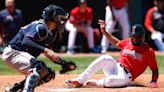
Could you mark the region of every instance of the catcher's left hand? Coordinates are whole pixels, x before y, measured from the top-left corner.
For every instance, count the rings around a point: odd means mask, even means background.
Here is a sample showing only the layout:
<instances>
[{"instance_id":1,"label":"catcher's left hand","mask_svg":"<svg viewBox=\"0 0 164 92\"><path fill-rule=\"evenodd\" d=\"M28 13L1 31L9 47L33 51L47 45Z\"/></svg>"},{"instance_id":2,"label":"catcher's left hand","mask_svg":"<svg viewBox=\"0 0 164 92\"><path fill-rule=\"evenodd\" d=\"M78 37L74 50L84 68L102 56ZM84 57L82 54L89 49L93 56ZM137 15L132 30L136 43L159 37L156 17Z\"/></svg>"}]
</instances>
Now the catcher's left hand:
<instances>
[{"instance_id":1,"label":"catcher's left hand","mask_svg":"<svg viewBox=\"0 0 164 92\"><path fill-rule=\"evenodd\" d=\"M65 61L65 59L61 66L63 68L60 70L60 74L64 74L65 73L76 69L76 64L74 62L70 61Z\"/></svg>"}]
</instances>

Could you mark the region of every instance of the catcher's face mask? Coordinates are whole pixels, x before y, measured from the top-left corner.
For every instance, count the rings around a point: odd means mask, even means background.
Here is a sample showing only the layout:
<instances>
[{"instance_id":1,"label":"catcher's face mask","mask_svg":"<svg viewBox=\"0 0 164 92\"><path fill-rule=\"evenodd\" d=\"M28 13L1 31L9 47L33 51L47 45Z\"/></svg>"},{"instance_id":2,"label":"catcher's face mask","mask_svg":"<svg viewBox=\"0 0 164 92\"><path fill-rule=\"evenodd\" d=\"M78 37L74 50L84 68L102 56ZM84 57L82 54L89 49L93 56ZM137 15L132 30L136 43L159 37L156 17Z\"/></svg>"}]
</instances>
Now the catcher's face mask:
<instances>
[{"instance_id":1,"label":"catcher's face mask","mask_svg":"<svg viewBox=\"0 0 164 92\"><path fill-rule=\"evenodd\" d=\"M69 14L68 13L65 15L59 15L54 19L55 21L56 22L62 25L64 25L66 21L68 18Z\"/></svg>"},{"instance_id":2,"label":"catcher's face mask","mask_svg":"<svg viewBox=\"0 0 164 92\"><path fill-rule=\"evenodd\" d=\"M63 32L65 24L68 18L69 14L68 13L65 15L58 15L55 19L56 24L57 23L58 30L62 31Z\"/></svg>"}]
</instances>

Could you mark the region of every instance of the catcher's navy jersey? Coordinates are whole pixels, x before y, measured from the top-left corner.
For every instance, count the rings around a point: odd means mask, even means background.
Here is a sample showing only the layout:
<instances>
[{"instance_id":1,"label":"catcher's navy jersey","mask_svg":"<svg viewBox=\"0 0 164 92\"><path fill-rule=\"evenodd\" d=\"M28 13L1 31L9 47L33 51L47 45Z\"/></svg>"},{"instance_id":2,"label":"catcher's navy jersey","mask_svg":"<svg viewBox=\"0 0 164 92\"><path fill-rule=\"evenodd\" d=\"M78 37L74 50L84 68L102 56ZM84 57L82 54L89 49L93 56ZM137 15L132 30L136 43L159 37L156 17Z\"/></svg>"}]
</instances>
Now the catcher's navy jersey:
<instances>
[{"instance_id":1,"label":"catcher's navy jersey","mask_svg":"<svg viewBox=\"0 0 164 92\"><path fill-rule=\"evenodd\" d=\"M44 22L44 20L37 20L39 21L35 21L31 23L24 27L22 27L15 37L9 42L9 44L12 48L16 50L25 51L29 53L35 57L36 57L41 53L43 52L45 47L49 47L48 48L52 46L53 42L54 42L57 35L56 30L55 29L52 33L52 31L48 30L47 26Z\"/></svg>"}]
</instances>

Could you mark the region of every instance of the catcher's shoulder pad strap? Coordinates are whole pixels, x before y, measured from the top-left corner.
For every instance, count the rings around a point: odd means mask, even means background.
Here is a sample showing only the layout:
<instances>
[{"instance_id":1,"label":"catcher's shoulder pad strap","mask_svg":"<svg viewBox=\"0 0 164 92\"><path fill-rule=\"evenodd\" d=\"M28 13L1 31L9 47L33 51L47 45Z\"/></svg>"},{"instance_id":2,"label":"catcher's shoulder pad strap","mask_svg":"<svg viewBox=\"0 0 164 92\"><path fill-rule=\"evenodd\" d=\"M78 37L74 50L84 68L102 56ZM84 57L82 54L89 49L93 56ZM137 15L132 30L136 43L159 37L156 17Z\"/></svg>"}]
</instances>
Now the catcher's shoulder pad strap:
<instances>
[{"instance_id":1,"label":"catcher's shoulder pad strap","mask_svg":"<svg viewBox=\"0 0 164 92\"><path fill-rule=\"evenodd\" d=\"M48 32L46 28L43 24L38 24L36 28L36 30L38 34L39 39L41 40L45 39L48 35Z\"/></svg>"}]
</instances>

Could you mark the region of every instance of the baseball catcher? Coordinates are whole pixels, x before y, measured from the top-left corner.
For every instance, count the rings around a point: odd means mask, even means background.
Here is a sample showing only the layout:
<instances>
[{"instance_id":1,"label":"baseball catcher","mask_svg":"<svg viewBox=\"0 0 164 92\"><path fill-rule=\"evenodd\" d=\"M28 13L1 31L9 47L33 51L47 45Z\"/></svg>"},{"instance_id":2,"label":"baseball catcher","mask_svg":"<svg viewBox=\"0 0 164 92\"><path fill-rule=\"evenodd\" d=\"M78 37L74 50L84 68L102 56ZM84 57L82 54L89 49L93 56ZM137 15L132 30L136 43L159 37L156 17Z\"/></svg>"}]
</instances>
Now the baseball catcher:
<instances>
[{"instance_id":1,"label":"baseball catcher","mask_svg":"<svg viewBox=\"0 0 164 92\"><path fill-rule=\"evenodd\" d=\"M65 12L65 10L58 6L54 5L49 5L43 10L42 17L43 19L38 20L34 21L27 25L21 28L15 37L10 41L8 45L4 50L3 55L2 53L2 58L5 64L25 75L26 75L26 79L25 79L19 83L15 83L11 88L8 88L4 91L9 92L16 92L20 90L24 92L33 92L36 87L44 83L46 83L50 81L55 78L55 71L46 66L46 64L40 60L36 59L42 52L46 56L53 62L61 65L62 67L60 73L64 73L68 71L74 70L76 67L75 63L71 62L65 62L67 61L61 59L54 51L50 49L54 43L60 32L63 30L65 22L67 19L68 15L69 14Z\"/></svg>"}]
</instances>

